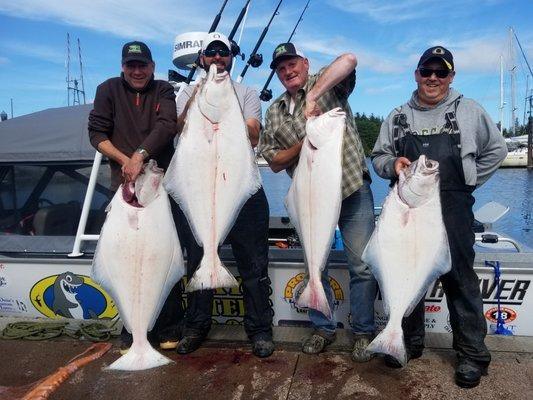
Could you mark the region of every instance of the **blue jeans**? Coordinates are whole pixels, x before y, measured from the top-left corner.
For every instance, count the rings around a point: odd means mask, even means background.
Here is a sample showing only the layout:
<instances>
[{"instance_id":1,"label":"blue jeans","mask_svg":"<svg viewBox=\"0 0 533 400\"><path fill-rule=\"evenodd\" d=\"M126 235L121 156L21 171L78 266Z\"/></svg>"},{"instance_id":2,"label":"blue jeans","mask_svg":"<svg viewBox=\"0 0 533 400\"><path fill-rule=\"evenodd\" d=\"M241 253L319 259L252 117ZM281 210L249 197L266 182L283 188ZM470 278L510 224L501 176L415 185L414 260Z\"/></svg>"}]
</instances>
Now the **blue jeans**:
<instances>
[{"instance_id":1,"label":"blue jeans","mask_svg":"<svg viewBox=\"0 0 533 400\"><path fill-rule=\"evenodd\" d=\"M350 302L351 326L353 334L373 334L375 330L374 317L374 303L377 290L377 283L367 265L361 261L361 256L366 245L369 240L374 228L374 202L369 181L364 180L361 188L343 200L338 224L341 232L348 264L350 279ZM329 319L322 313L313 309L309 309L309 317L315 329L330 337L335 331L336 323L335 319ZM328 278L328 265L326 265L322 274L322 280L330 308L333 310L333 293Z\"/></svg>"}]
</instances>

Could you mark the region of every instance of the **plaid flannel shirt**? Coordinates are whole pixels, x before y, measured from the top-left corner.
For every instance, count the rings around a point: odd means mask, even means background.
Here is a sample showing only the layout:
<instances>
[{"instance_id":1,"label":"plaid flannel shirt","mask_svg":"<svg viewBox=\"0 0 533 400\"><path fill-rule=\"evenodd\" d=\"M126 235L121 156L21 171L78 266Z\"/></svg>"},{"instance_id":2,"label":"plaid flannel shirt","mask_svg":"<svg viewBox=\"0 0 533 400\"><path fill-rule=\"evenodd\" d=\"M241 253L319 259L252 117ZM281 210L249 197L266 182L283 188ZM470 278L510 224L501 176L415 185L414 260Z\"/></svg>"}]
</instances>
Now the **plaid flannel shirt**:
<instances>
[{"instance_id":1,"label":"plaid flannel shirt","mask_svg":"<svg viewBox=\"0 0 533 400\"><path fill-rule=\"evenodd\" d=\"M267 110L265 118L265 126L261 134L259 145L259 151L269 164L279 151L287 149L295 145L305 137L305 132L306 119L304 115L306 94L315 84L325 69L321 69L317 74L309 76L305 86L297 92L293 114L289 114L289 107L290 95L286 92L276 99ZM362 186L364 173L368 173L363 147L361 141L351 109L348 103L348 98L355 86L355 69L354 72L336 86L322 95L317 102L321 110L325 112L340 106L346 113L346 128L343 141L342 171L342 195L344 199L356 191ZM297 164L296 163L287 168L287 173L292 177Z\"/></svg>"}]
</instances>

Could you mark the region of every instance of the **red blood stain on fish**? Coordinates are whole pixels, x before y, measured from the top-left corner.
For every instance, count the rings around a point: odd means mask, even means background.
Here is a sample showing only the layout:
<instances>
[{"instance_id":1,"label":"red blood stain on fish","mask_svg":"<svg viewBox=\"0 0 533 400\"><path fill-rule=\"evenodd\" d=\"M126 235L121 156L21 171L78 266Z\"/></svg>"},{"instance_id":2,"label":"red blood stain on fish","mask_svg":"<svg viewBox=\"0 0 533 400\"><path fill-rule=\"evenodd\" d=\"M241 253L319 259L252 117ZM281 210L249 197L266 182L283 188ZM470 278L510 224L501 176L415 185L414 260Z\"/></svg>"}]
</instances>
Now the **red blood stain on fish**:
<instances>
[{"instance_id":1,"label":"red blood stain on fish","mask_svg":"<svg viewBox=\"0 0 533 400\"><path fill-rule=\"evenodd\" d=\"M128 213L128 225L129 225L131 229L138 230L138 216L137 211L133 210L129 212Z\"/></svg>"}]
</instances>

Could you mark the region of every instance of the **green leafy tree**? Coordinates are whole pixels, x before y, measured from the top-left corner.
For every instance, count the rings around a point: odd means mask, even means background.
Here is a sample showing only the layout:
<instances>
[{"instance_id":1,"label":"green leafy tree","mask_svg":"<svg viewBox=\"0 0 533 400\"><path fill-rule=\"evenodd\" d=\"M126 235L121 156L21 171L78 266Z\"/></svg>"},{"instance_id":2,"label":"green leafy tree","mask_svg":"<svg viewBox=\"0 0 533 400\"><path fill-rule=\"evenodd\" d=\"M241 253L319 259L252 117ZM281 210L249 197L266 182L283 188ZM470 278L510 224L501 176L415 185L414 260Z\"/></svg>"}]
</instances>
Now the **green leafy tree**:
<instances>
[{"instance_id":1,"label":"green leafy tree","mask_svg":"<svg viewBox=\"0 0 533 400\"><path fill-rule=\"evenodd\" d=\"M370 114L370 118L364 114L365 113L361 114L357 112L354 117L362 142L365 153L365 155L369 156L372 150L379 133L383 118L374 116L374 114Z\"/></svg>"}]
</instances>

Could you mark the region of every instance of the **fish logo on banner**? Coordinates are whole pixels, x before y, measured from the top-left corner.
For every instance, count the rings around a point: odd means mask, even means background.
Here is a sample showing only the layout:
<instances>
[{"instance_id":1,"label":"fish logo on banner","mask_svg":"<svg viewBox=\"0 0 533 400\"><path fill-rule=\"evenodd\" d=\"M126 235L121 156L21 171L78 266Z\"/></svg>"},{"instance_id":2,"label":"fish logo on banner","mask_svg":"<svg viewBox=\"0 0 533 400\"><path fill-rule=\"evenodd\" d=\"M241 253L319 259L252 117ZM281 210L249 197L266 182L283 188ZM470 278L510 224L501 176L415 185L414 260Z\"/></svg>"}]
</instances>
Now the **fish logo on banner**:
<instances>
[{"instance_id":1,"label":"fish logo on banner","mask_svg":"<svg viewBox=\"0 0 533 400\"><path fill-rule=\"evenodd\" d=\"M307 308L301 308L296 305L296 301L305 287L304 283L305 277L305 273L299 273L288 280L285 286L283 297L285 301L289 303L296 311L300 313L307 312ZM344 293L341 286L337 280L330 276L329 278L329 282L333 292L334 297L333 306L333 310L337 310L340 305L345 299Z\"/></svg>"},{"instance_id":2,"label":"fish logo on banner","mask_svg":"<svg viewBox=\"0 0 533 400\"><path fill-rule=\"evenodd\" d=\"M57 318L61 317L80 319L114 318L119 312L110 296L87 276L74 274L68 271L61 274L48 276L35 283L30 291L30 298L33 305L38 311L47 317L52 318Z\"/></svg>"}]
</instances>

